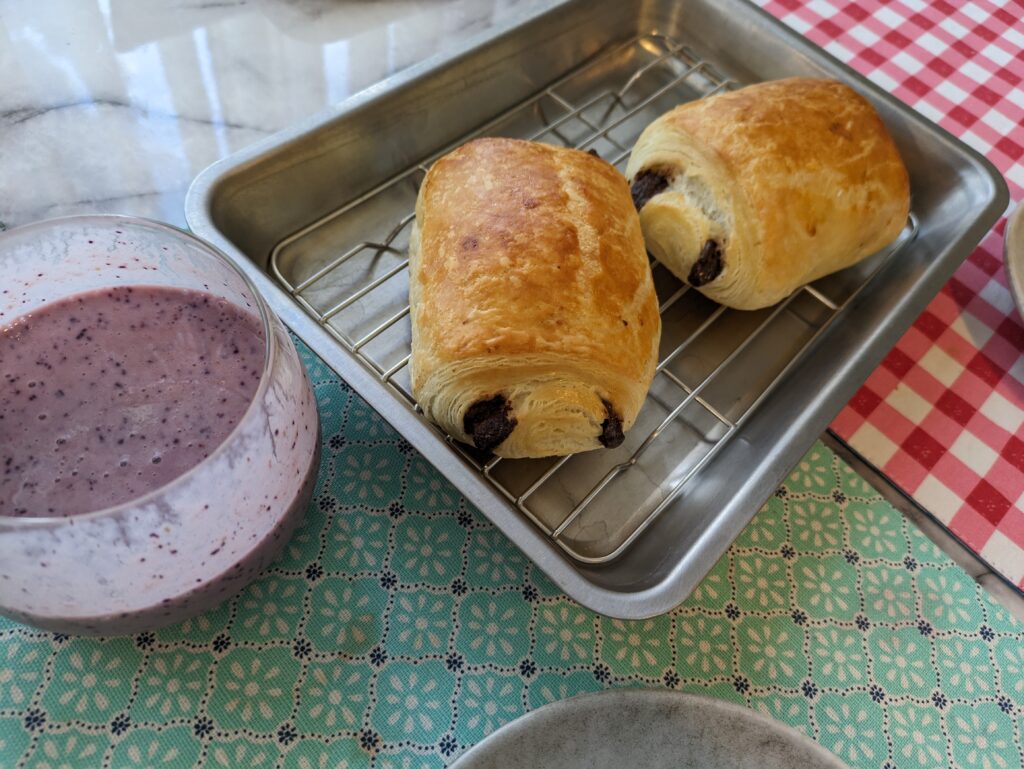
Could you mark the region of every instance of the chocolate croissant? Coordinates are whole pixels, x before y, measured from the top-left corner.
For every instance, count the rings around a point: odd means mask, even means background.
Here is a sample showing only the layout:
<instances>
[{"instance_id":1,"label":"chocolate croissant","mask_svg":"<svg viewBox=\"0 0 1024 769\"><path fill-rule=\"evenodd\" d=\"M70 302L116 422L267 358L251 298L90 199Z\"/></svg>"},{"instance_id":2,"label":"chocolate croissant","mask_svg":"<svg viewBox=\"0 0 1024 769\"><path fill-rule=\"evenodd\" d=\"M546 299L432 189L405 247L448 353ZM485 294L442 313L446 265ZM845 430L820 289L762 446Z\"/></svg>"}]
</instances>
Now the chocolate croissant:
<instances>
[{"instance_id":1,"label":"chocolate croissant","mask_svg":"<svg viewBox=\"0 0 1024 769\"><path fill-rule=\"evenodd\" d=\"M660 334L658 305L638 220L625 180L611 165L585 152L512 139L488 138L471 141L435 162L420 187L409 255L412 338L411 391L426 416L455 438L503 457L545 457L619 445L638 414L655 372Z\"/></svg>"},{"instance_id":2,"label":"chocolate croissant","mask_svg":"<svg viewBox=\"0 0 1024 769\"><path fill-rule=\"evenodd\" d=\"M626 173L649 251L677 276L721 304L740 309L755 309L775 304L801 286L873 254L899 235L909 213L909 177L895 144L872 105L849 87L834 81L796 78L759 84L682 105L659 117L643 131L631 154Z\"/></svg>"}]
</instances>

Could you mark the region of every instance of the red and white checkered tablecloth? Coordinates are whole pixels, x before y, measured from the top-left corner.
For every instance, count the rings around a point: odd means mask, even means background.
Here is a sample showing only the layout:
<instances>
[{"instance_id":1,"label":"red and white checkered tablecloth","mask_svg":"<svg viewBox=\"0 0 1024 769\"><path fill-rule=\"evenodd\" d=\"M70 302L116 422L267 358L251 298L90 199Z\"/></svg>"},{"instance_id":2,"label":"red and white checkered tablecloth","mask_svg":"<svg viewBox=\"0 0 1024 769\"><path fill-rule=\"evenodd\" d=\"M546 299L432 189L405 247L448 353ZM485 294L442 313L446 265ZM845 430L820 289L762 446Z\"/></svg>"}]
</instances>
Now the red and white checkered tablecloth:
<instances>
[{"instance_id":1,"label":"red and white checkered tablecloth","mask_svg":"<svg viewBox=\"0 0 1024 769\"><path fill-rule=\"evenodd\" d=\"M1001 219L831 425L835 431L1011 582L1024 589L1024 324L1011 297L1003 264L1003 234L1006 222ZM1024 195L1024 0L974 0L965 3L940 0L756 0L762 7L988 157L1006 177L1014 207Z\"/></svg>"}]
</instances>

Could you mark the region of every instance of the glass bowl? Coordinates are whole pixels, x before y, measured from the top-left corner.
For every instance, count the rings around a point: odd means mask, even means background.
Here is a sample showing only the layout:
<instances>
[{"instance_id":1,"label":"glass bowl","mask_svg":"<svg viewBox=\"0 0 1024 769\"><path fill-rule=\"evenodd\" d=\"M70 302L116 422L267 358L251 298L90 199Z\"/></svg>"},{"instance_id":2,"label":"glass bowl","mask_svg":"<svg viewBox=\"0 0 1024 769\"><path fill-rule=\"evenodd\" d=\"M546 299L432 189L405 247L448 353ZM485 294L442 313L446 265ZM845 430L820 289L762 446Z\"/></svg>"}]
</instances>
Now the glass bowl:
<instances>
[{"instance_id":1,"label":"glass bowl","mask_svg":"<svg viewBox=\"0 0 1024 769\"><path fill-rule=\"evenodd\" d=\"M0 330L54 301L85 292L123 286L158 286L203 292L249 316L252 328L261 328L265 346L262 369L251 400L227 437L189 470L143 495L100 510L62 517L60 509L45 517L0 516L0 613L22 622L63 633L122 635L167 625L211 608L237 592L276 558L299 521L311 496L319 459L319 421L313 392L290 337L245 276L213 247L178 229L154 221L120 216L79 216L31 224L0 234Z\"/></svg>"}]
</instances>

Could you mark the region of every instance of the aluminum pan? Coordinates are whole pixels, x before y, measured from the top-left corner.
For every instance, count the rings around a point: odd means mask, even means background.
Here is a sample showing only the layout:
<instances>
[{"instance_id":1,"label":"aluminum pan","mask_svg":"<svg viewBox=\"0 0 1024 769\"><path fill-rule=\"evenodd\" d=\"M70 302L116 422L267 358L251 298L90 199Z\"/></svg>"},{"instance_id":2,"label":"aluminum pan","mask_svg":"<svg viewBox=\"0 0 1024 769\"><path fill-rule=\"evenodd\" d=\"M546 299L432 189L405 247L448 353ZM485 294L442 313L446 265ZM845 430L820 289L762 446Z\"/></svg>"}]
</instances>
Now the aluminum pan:
<instances>
[{"instance_id":1,"label":"aluminum pan","mask_svg":"<svg viewBox=\"0 0 1024 769\"><path fill-rule=\"evenodd\" d=\"M1004 210L1008 197L1004 181L985 159L745 0L629 3L570 0L495 28L457 49L435 57L210 167L196 178L186 200L186 217L194 232L222 249L248 273L282 318L558 584L577 601L611 617L638 618L661 614L684 600L833 417ZM800 74L834 76L851 84L878 105L908 164L921 232L902 258L888 262L780 386L706 469L706 479L693 485L620 559L599 569L572 563L452 451L439 436L306 314L264 271L272 245L302 226L367 191L412 162L430 154L618 40L656 29L690 44L725 73L742 82Z\"/></svg>"}]
</instances>

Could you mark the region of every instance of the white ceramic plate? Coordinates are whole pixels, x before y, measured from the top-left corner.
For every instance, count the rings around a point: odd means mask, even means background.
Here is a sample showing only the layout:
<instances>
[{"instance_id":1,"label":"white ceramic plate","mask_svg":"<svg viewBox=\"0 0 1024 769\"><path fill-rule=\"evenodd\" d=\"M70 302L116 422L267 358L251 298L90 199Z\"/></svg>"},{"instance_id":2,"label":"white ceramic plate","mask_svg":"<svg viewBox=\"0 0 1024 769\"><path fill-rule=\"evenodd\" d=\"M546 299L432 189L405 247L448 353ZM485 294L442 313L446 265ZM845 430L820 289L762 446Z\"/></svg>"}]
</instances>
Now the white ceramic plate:
<instances>
[{"instance_id":1,"label":"white ceramic plate","mask_svg":"<svg viewBox=\"0 0 1024 769\"><path fill-rule=\"evenodd\" d=\"M849 769L836 757L797 731L744 707L709 698L668 691L624 689L584 695L544 706L511 722L462 755L449 769L699 769Z\"/></svg>"}]
</instances>

